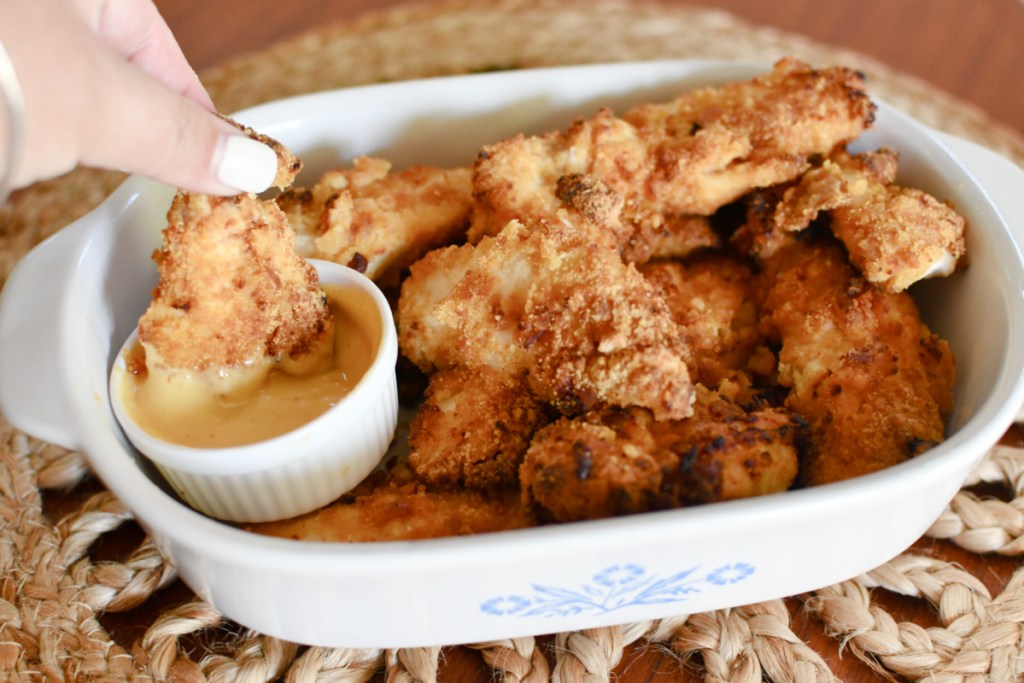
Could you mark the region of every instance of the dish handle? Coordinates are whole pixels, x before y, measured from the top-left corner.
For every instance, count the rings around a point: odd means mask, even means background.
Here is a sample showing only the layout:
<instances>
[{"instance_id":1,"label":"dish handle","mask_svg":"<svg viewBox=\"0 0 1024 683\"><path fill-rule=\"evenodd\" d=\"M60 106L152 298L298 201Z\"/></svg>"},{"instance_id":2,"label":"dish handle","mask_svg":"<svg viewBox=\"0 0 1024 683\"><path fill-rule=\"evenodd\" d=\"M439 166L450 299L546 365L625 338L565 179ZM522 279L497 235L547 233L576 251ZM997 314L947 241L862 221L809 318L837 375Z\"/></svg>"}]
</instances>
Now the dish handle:
<instances>
[{"instance_id":1,"label":"dish handle","mask_svg":"<svg viewBox=\"0 0 1024 683\"><path fill-rule=\"evenodd\" d=\"M937 136L952 150L989 196L1006 222L1019 251L1024 251L1024 191L1024 170L1013 161L991 150L973 142L941 132L936 132ZM1015 421L1024 424L1024 405L1019 409Z\"/></svg>"},{"instance_id":2,"label":"dish handle","mask_svg":"<svg viewBox=\"0 0 1024 683\"><path fill-rule=\"evenodd\" d=\"M936 136L947 146L975 178L995 205L1009 227L1012 236L1019 250L1024 251L1024 195L1021 191L1024 186L1024 170L1015 162L996 152L974 142L935 130Z\"/></svg>"},{"instance_id":3,"label":"dish handle","mask_svg":"<svg viewBox=\"0 0 1024 683\"><path fill-rule=\"evenodd\" d=\"M67 294L76 270L76 260L87 238L91 221L87 217L65 228L36 247L20 260L0 293L0 411L15 428L59 446L74 448L79 446L65 386L60 349L64 326L62 321L67 301Z\"/></svg>"},{"instance_id":4,"label":"dish handle","mask_svg":"<svg viewBox=\"0 0 1024 683\"><path fill-rule=\"evenodd\" d=\"M81 331L71 330L69 322L74 307L82 303L75 290L81 287L80 272L84 262L83 256L91 242L102 232L106 237L118 217L140 197L138 183L125 182L94 210L56 233L35 247L18 262L0 292L0 411L10 424L19 430L50 443L70 449L81 448L80 430L67 385L73 357L66 352L68 344L82 344Z\"/></svg>"}]
</instances>

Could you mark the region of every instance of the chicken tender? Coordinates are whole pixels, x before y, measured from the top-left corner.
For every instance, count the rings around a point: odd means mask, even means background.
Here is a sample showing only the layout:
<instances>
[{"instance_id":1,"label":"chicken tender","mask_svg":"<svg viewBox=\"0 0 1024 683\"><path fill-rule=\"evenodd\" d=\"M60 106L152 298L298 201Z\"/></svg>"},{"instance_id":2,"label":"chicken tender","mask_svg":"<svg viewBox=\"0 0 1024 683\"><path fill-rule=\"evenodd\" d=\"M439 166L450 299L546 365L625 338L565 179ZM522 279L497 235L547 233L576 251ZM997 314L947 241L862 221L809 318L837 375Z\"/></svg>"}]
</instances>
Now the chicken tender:
<instances>
[{"instance_id":1,"label":"chicken tender","mask_svg":"<svg viewBox=\"0 0 1024 683\"><path fill-rule=\"evenodd\" d=\"M402 350L424 370L461 365L468 367L487 366L511 375L526 371L531 391L537 398L568 414L604 405L647 407L660 417L680 418L690 414L692 390L678 328L665 304L634 267L623 262L616 249L595 239L588 223L575 224L563 215L564 222L540 225L530 230L517 221L477 244L444 251L436 260L429 257L415 266L404 283L398 307L399 337ZM438 267L438 260L452 268Z\"/></svg>"},{"instance_id":2,"label":"chicken tender","mask_svg":"<svg viewBox=\"0 0 1024 683\"><path fill-rule=\"evenodd\" d=\"M524 494L538 505L544 515L561 522L591 519L781 492L789 488L797 475L796 437L799 429L786 413L771 408L748 413L714 393L699 387L692 417L682 420L656 421L648 411L637 409L606 411L573 419L563 418L539 431L527 452L520 473Z\"/></svg>"},{"instance_id":3,"label":"chicken tender","mask_svg":"<svg viewBox=\"0 0 1024 683\"><path fill-rule=\"evenodd\" d=\"M689 370L693 379L710 388L717 388L722 381L744 367L762 340L759 333L753 289L754 275L750 267L720 252L712 252L683 263L675 261L659 261L641 265L638 269L663 297L681 329Z\"/></svg>"},{"instance_id":4,"label":"chicken tender","mask_svg":"<svg viewBox=\"0 0 1024 683\"><path fill-rule=\"evenodd\" d=\"M523 293L529 285L533 270L529 265L489 274L480 272L479 257L494 244L487 242L479 250L472 245L453 246L432 251L413 265L402 286L397 313L399 342L402 353L425 373L459 367L486 367L501 371L506 375L516 375L526 370L529 361L526 352L519 343L516 326L523 311ZM466 309L466 319L459 319L457 307ZM455 298L457 289L463 292L461 300ZM478 283L480 290L473 292L473 283Z\"/></svg>"},{"instance_id":5,"label":"chicken tender","mask_svg":"<svg viewBox=\"0 0 1024 683\"><path fill-rule=\"evenodd\" d=\"M779 353L779 382L791 390L784 405L810 422L810 433L801 475L807 485L817 485L872 472L905 460L944 439L944 422L952 407L955 372L952 354L947 344L933 335L921 320L913 299L907 293L892 293L871 285L853 271L840 244L806 240L788 245L766 262L760 277L762 332L781 347Z\"/></svg>"},{"instance_id":6,"label":"chicken tender","mask_svg":"<svg viewBox=\"0 0 1024 683\"><path fill-rule=\"evenodd\" d=\"M272 201L262 201L250 193L226 198L180 192L169 209L162 247L154 255L160 276L149 307L139 322L139 338L145 349L147 367L215 374L224 377L247 374L252 369L282 362L302 364L332 344L333 322L314 268L292 250L294 236L284 215Z\"/></svg>"},{"instance_id":7,"label":"chicken tender","mask_svg":"<svg viewBox=\"0 0 1024 683\"><path fill-rule=\"evenodd\" d=\"M548 219L565 204L558 191L560 179L582 175L608 195L599 214L589 217L604 227L608 239L621 247L644 241L643 233L656 233L686 215L709 215L753 189L790 181L809 168L811 156L826 154L859 136L873 121L874 105L863 91L863 78L855 72L845 68L814 69L792 58L780 61L771 72L750 81L691 91L668 103L641 105L618 117L605 108L589 119L578 119L567 131L529 137L521 135L484 147L475 164L473 183L477 201L470 233L470 242L495 233L513 219L529 225Z\"/></svg>"},{"instance_id":8,"label":"chicken tender","mask_svg":"<svg viewBox=\"0 0 1024 683\"><path fill-rule=\"evenodd\" d=\"M409 440L409 467L417 477L428 484L449 486L462 485L477 489L485 489L500 485L518 485L518 468L534 433L547 421L543 405L530 394L525 376L505 376L490 367L448 369L432 375L423 401L410 426Z\"/></svg>"},{"instance_id":9,"label":"chicken tender","mask_svg":"<svg viewBox=\"0 0 1024 683\"><path fill-rule=\"evenodd\" d=\"M846 152L839 152L802 176L796 184L785 191L775 211L770 228L790 232L803 230L823 211L829 211L831 232L845 245L851 262L868 281L894 292L901 291L925 277L949 275L965 253L965 220L953 208L922 191L894 184L898 156L890 150L883 149L875 152L852 155Z\"/></svg>"},{"instance_id":10,"label":"chicken tender","mask_svg":"<svg viewBox=\"0 0 1024 683\"><path fill-rule=\"evenodd\" d=\"M663 448L658 448L643 422L651 420L649 414L642 411L630 411L623 415L610 415L605 417L614 424L603 424L596 415L594 420L561 418L538 432L525 456L520 474L524 496L539 507L539 516L558 522L597 519L672 507L671 502L661 492L663 474L678 463L678 456ZM614 423L612 417L618 417L621 424Z\"/></svg>"},{"instance_id":11,"label":"chicken tender","mask_svg":"<svg viewBox=\"0 0 1024 683\"><path fill-rule=\"evenodd\" d=\"M333 261L353 268L384 285L396 285L402 271L432 249L463 240L468 223L472 200L469 168L446 169L424 166L415 166L392 173L390 163L378 158L360 157L354 160L352 169L326 172L312 188L292 190L279 196L278 201L298 234L297 249L306 256Z\"/></svg>"},{"instance_id":12,"label":"chicken tender","mask_svg":"<svg viewBox=\"0 0 1024 683\"><path fill-rule=\"evenodd\" d=\"M286 520L247 525L247 530L265 535L309 541L332 542L371 542L404 541L476 534L535 526L536 521L528 505L523 502L516 489L499 489L485 492L469 490L430 490L411 476L399 465L389 473L386 481L365 483L355 493L308 514Z\"/></svg>"}]
</instances>

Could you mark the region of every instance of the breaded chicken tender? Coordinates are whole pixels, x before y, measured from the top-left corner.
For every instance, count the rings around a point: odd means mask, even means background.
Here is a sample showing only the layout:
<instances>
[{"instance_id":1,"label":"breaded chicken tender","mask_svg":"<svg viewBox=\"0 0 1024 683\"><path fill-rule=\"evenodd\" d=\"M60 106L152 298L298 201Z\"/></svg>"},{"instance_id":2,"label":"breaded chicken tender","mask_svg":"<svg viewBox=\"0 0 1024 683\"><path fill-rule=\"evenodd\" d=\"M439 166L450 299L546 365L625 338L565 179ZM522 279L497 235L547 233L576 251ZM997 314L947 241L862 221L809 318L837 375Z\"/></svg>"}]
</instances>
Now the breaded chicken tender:
<instances>
[{"instance_id":1,"label":"breaded chicken tender","mask_svg":"<svg viewBox=\"0 0 1024 683\"><path fill-rule=\"evenodd\" d=\"M564 177L584 177L597 192L607 195L591 218L604 227L609 239L624 250L629 246L642 255L644 237L682 224L692 230L700 224L680 222L685 215L708 215L752 190L790 181L810 167L810 157L826 154L859 136L873 121L874 105L863 91L863 78L846 68L813 69L793 58L781 60L771 72L747 82L695 90L667 103L641 105L618 117L605 108L589 119L578 119L567 131L528 137L521 135L484 147L476 161L473 182L477 203L470 232L470 242L495 233L512 219L531 225L549 218L566 203L557 188Z\"/></svg>"},{"instance_id":2,"label":"breaded chicken tender","mask_svg":"<svg viewBox=\"0 0 1024 683\"><path fill-rule=\"evenodd\" d=\"M947 343L931 333L921 320L913 299L906 293L890 293L865 281L850 266L840 244L805 239L782 248L764 264L760 279L762 333L781 346L779 353L779 383L791 389L784 405L810 422L810 434L801 471L804 484L817 485L868 473L901 462L944 439L944 421L953 407L954 360Z\"/></svg>"},{"instance_id":3,"label":"breaded chicken tender","mask_svg":"<svg viewBox=\"0 0 1024 683\"><path fill-rule=\"evenodd\" d=\"M370 542L403 541L486 533L533 526L536 522L531 510L521 499L517 489L499 489L485 492L470 490L431 490L410 476L403 467L397 466L388 473L386 482L365 483L354 493L315 511L292 519L247 525L248 531L278 537L325 542Z\"/></svg>"},{"instance_id":4,"label":"breaded chicken tender","mask_svg":"<svg viewBox=\"0 0 1024 683\"><path fill-rule=\"evenodd\" d=\"M501 369L506 376L518 374L527 367L526 353L517 342L515 328L516 321L497 311L489 321L468 319L464 325L457 320L440 318L435 313L443 303L451 307L447 300L464 279L481 277L469 274L477 265L478 254L472 244L432 250L411 267L409 276L404 280L398 304L397 318L399 341L401 353L425 373L462 366ZM503 288L492 293L495 298L500 298L503 292L515 293L527 281L502 282ZM523 305L517 300L507 305L514 305L518 315ZM507 307L500 299L495 308Z\"/></svg>"},{"instance_id":5,"label":"breaded chicken tender","mask_svg":"<svg viewBox=\"0 0 1024 683\"><path fill-rule=\"evenodd\" d=\"M831 232L845 245L851 262L868 281L894 292L902 291L920 279L951 274L966 251L964 236L965 220L953 208L922 191L894 184L898 162L896 152L883 150L852 155L844 151L837 153L803 175L795 185L784 191L766 228L788 232L802 231L823 211L829 211Z\"/></svg>"},{"instance_id":6,"label":"breaded chicken tender","mask_svg":"<svg viewBox=\"0 0 1024 683\"><path fill-rule=\"evenodd\" d=\"M789 488L797 475L796 437L799 429L786 413L770 408L748 413L711 391L698 387L693 416L683 420L655 421L648 411L637 409L605 411L571 419L563 418L537 432L520 470L524 495L539 506L542 515L561 522L591 519L781 492Z\"/></svg>"},{"instance_id":7,"label":"breaded chicken tender","mask_svg":"<svg viewBox=\"0 0 1024 683\"><path fill-rule=\"evenodd\" d=\"M331 345L333 322L314 269L291 249L295 236L277 205L248 194L231 197L217 197L180 192L169 209L162 247L154 254L160 277L149 307L139 322L139 338L146 352L146 364L149 369L179 370L220 376L227 388L233 375L243 384L261 380L270 365L283 361L298 364L312 362L319 351Z\"/></svg>"},{"instance_id":8,"label":"breaded chicken tender","mask_svg":"<svg viewBox=\"0 0 1024 683\"><path fill-rule=\"evenodd\" d=\"M530 394L525 375L510 376L485 366L471 368L460 367L435 373L431 376L423 401L411 423L408 441L410 470L421 480L429 484L450 486L461 485L476 489L485 489L500 485L517 485L519 465L535 431L548 421L544 406Z\"/></svg>"},{"instance_id":9,"label":"breaded chicken tender","mask_svg":"<svg viewBox=\"0 0 1024 683\"><path fill-rule=\"evenodd\" d=\"M424 166L415 166L392 173L390 163L380 158L360 157L354 160L352 168L328 171L309 189L292 189L277 198L297 233L297 250L305 256L333 261L353 268L384 285L396 285L403 270L432 249L464 239L472 199L469 168L446 169Z\"/></svg>"},{"instance_id":10,"label":"breaded chicken tender","mask_svg":"<svg viewBox=\"0 0 1024 683\"><path fill-rule=\"evenodd\" d=\"M659 417L680 418L690 414L692 390L679 331L664 302L633 266L625 264L615 248L594 237L590 224L572 222L563 216L564 222L528 228L514 220L496 236L483 239L479 244L433 252L414 266L403 285L398 308L399 340L404 353L426 372L458 366L487 366L511 376L525 371L534 396L569 415L600 406L646 407Z\"/></svg>"},{"instance_id":11,"label":"breaded chicken tender","mask_svg":"<svg viewBox=\"0 0 1024 683\"><path fill-rule=\"evenodd\" d=\"M710 388L717 388L722 381L745 367L754 351L763 340L759 332L753 289L754 274L749 266L716 250L691 259L684 263L676 261L657 261L641 265L638 269L663 297L681 329L689 370L693 379Z\"/></svg>"}]
</instances>

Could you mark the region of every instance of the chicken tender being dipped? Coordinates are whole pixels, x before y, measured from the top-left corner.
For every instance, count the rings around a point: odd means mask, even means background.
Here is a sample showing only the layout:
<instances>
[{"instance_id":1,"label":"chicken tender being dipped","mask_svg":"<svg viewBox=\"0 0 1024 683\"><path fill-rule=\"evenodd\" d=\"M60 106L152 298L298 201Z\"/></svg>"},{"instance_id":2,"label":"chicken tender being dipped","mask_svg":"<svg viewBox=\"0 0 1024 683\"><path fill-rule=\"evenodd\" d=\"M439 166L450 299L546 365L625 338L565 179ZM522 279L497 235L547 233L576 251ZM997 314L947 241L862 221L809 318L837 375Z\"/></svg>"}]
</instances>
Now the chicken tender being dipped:
<instances>
[{"instance_id":1,"label":"chicken tender being dipped","mask_svg":"<svg viewBox=\"0 0 1024 683\"><path fill-rule=\"evenodd\" d=\"M920 319L914 300L906 293L892 293L868 283L851 268L841 244L806 239L784 247L764 263L760 279L762 332L779 345L779 383L791 389L784 405L809 422L809 435L801 475L805 484L817 485L873 472L907 459L944 440L944 423L953 406L954 360L947 343L934 335Z\"/></svg>"},{"instance_id":2,"label":"chicken tender being dipped","mask_svg":"<svg viewBox=\"0 0 1024 683\"><path fill-rule=\"evenodd\" d=\"M784 412L769 408L748 413L715 393L699 387L692 416L683 420L655 421L648 411L637 409L604 411L570 419L564 418L538 431L525 457L520 475L525 497L537 504L544 515L561 522L591 519L781 492L789 488L797 475L796 439L799 426Z\"/></svg>"},{"instance_id":3,"label":"chicken tender being dipped","mask_svg":"<svg viewBox=\"0 0 1024 683\"><path fill-rule=\"evenodd\" d=\"M392 173L390 163L380 158L360 157L354 160L352 169L340 169L327 172L309 189L296 188L283 193L277 200L297 233L297 250L305 256L333 261L353 268L384 285L395 286L402 271L430 250L459 241L464 237L471 209L470 168L443 169L425 166L416 166Z\"/></svg>"},{"instance_id":4,"label":"chicken tender being dipped","mask_svg":"<svg viewBox=\"0 0 1024 683\"><path fill-rule=\"evenodd\" d=\"M700 230L700 224L683 220L687 215L708 215L754 189L790 181L809 168L812 156L829 154L867 129L873 120L874 105L864 91L861 75L846 68L813 69L790 57L779 62L771 72L747 82L693 90L668 103L640 105L619 117L604 109L590 119L579 119L567 131L529 137L521 135L484 147L476 163L473 182L477 203L470 232L470 242L495 233L512 219L530 225L550 218L563 205L557 189L562 178L581 175L616 199L614 209L603 213L600 222L612 243L643 256L647 250L637 247L646 237L677 228Z\"/></svg>"},{"instance_id":5,"label":"chicken tender being dipped","mask_svg":"<svg viewBox=\"0 0 1024 683\"><path fill-rule=\"evenodd\" d=\"M182 193L177 194L170 209L161 249L154 254L160 276L149 307L139 321L139 336L149 373L184 373L201 380L199 390L240 398L255 389L275 365L283 364L297 372L320 363L331 351L333 322L314 268L292 250L293 234L282 212L273 203L245 193L231 198Z\"/></svg>"}]
</instances>

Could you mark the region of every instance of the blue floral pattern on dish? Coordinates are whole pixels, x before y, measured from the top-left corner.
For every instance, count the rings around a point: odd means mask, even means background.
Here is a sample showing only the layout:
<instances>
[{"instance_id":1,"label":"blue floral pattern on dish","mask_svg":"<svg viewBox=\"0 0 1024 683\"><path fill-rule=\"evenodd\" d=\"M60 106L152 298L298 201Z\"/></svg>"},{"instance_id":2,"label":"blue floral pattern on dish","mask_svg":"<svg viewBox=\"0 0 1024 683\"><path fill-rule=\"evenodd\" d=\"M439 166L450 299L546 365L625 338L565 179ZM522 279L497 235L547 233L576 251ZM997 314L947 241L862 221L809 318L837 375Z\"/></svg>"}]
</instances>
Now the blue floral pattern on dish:
<instances>
[{"instance_id":1,"label":"blue floral pattern on dish","mask_svg":"<svg viewBox=\"0 0 1024 683\"><path fill-rule=\"evenodd\" d=\"M709 587L724 587L746 579L754 573L755 567L746 563L736 563L717 567L706 573L700 573L698 565L664 577L648 573L643 566L636 564L622 564L609 566L594 574L590 581L578 587L570 588L532 584L533 595L507 595L493 597L481 603L480 608L485 613L496 616L566 616L584 613L599 614L634 606L681 602Z\"/></svg>"}]
</instances>

